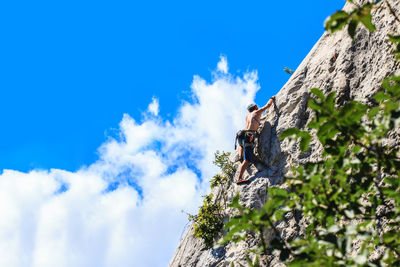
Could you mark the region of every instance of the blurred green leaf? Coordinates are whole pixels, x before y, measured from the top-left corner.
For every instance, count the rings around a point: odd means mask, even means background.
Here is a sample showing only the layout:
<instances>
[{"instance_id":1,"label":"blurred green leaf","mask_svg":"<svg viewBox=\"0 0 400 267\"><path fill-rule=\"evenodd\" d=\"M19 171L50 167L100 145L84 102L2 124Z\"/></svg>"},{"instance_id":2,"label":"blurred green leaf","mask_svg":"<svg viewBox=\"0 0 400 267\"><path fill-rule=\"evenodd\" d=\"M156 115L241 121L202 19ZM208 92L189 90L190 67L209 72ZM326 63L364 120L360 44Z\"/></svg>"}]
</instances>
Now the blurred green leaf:
<instances>
[{"instance_id":1,"label":"blurred green leaf","mask_svg":"<svg viewBox=\"0 0 400 267\"><path fill-rule=\"evenodd\" d=\"M325 29L333 33L333 32L337 31L341 29L346 25L350 15L344 11L341 10L336 12L327 19L325 23Z\"/></svg>"},{"instance_id":2,"label":"blurred green leaf","mask_svg":"<svg viewBox=\"0 0 400 267\"><path fill-rule=\"evenodd\" d=\"M400 35L389 35L391 34L388 35L390 42L397 44L395 43L400 43Z\"/></svg>"},{"instance_id":3,"label":"blurred green leaf","mask_svg":"<svg viewBox=\"0 0 400 267\"><path fill-rule=\"evenodd\" d=\"M382 91L378 92L378 93L374 95L374 99L378 102L380 102L384 100L386 100L390 98L390 96L389 96L383 92Z\"/></svg>"},{"instance_id":4,"label":"blurred green leaf","mask_svg":"<svg viewBox=\"0 0 400 267\"><path fill-rule=\"evenodd\" d=\"M316 88L312 88L311 90L310 88L311 93L318 97L321 101L324 101L325 99L325 97L323 93L320 89Z\"/></svg>"},{"instance_id":5,"label":"blurred green leaf","mask_svg":"<svg viewBox=\"0 0 400 267\"><path fill-rule=\"evenodd\" d=\"M300 142L300 148L302 152L304 152L308 150L309 149L309 145L312 138L311 135L307 135L309 136L303 137L302 138Z\"/></svg>"},{"instance_id":6,"label":"blurred green leaf","mask_svg":"<svg viewBox=\"0 0 400 267\"><path fill-rule=\"evenodd\" d=\"M296 134L300 132L301 131L297 128L290 128L286 130L280 135L279 139L280 138L282 141L285 138L289 137Z\"/></svg>"},{"instance_id":7,"label":"blurred green leaf","mask_svg":"<svg viewBox=\"0 0 400 267\"><path fill-rule=\"evenodd\" d=\"M311 98L311 99L308 100L308 107L309 107L314 110L317 111L321 110L322 108L321 106L317 104L315 100Z\"/></svg>"},{"instance_id":8,"label":"blurred green leaf","mask_svg":"<svg viewBox=\"0 0 400 267\"><path fill-rule=\"evenodd\" d=\"M268 194L274 197L275 197L279 196L287 198L286 197L288 196L288 192L286 190L276 187L272 187L268 188Z\"/></svg>"},{"instance_id":9,"label":"blurred green leaf","mask_svg":"<svg viewBox=\"0 0 400 267\"><path fill-rule=\"evenodd\" d=\"M356 32L357 27L359 23L360 22L356 19L352 19L349 24L348 27L348 33L352 39L354 39Z\"/></svg>"},{"instance_id":10,"label":"blurred green leaf","mask_svg":"<svg viewBox=\"0 0 400 267\"><path fill-rule=\"evenodd\" d=\"M334 112L335 108L335 100L336 92L333 92L329 93L324 104L324 106L327 110L327 111L331 112L331 114Z\"/></svg>"},{"instance_id":11,"label":"blurred green leaf","mask_svg":"<svg viewBox=\"0 0 400 267\"><path fill-rule=\"evenodd\" d=\"M358 14L360 21L369 31L375 31L376 29L372 22L372 18L371 11L373 7L373 4L365 4L361 9Z\"/></svg>"}]
</instances>

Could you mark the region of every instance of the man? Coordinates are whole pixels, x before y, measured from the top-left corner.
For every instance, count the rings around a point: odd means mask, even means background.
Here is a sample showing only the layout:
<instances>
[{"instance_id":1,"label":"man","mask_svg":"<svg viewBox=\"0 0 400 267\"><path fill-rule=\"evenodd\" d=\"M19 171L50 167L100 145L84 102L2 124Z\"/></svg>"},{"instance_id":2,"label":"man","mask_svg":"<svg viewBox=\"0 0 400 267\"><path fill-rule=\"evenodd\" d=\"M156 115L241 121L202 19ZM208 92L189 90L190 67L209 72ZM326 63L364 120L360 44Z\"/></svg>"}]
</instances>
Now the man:
<instances>
[{"instance_id":1,"label":"man","mask_svg":"<svg viewBox=\"0 0 400 267\"><path fill-rule=\"evenodd\" d=\"M237 184L243 183L247 181L242 179L243 174L246 169L250 164L255 162L256 160L255 156L253 152L254 144L255 133L256 133L259 127L262 113L270 107L275 99L275 96L272 96L268 103L264 107L260 108L254 103L250 104L247 108L249 112L246 116L246 123L244 129L241 134L239 134L238 138L239 148L238 152L240 157L244 159L239 168L239 174Z\"/></svg>"}]
</instances>

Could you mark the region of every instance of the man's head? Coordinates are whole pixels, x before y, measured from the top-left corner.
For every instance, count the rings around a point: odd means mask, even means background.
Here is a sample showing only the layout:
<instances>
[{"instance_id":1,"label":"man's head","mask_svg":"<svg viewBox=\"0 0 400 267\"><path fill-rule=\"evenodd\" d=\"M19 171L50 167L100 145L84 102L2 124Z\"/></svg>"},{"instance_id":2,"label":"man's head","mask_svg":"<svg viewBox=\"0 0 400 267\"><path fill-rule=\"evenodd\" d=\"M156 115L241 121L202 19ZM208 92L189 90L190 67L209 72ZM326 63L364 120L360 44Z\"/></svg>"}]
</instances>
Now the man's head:
<instances>
[{"instance_id":1,"label":"man's head","mask_svg":"<svg viewBox=\"0 0 400 267\"><path fill-rule=\"evenodd\" d=\"M251 112L258 109L258 106L254 103L252 103L248 105L247 108L249 112Z\"/></svg>"}]
</instances>

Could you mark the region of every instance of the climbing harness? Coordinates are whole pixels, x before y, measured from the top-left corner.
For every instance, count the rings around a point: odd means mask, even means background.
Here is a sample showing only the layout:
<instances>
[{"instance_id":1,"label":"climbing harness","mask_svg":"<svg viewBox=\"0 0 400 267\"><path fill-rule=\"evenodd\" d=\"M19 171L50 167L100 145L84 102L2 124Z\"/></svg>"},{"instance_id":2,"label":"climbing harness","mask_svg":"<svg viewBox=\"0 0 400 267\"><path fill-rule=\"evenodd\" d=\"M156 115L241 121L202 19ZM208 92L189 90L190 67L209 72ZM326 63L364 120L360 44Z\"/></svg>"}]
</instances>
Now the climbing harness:
<instances>
[{"instance_id":1,"label":"climbing harness","mask_svg":"<svg viewBox=\"0 0 400 267\"><path fill-rule=\"evenodd\" d=\"M252 130L239 130L236 135L235 142L235 151L237 147L237 143L242 146L253 146L254 142L255 135L256 131ZM252 142L250 142L250 136L254 137L253 138Z\"/></svg>"}]
</instances>

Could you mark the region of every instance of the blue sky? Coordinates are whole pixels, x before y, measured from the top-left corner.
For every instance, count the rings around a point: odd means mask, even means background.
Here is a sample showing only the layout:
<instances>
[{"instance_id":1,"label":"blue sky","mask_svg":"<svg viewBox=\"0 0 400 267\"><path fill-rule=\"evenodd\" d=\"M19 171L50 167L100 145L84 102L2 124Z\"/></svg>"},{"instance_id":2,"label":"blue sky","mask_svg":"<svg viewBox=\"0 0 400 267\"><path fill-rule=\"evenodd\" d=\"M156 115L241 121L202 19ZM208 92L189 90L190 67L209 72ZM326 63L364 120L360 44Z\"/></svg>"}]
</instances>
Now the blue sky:
<instances>
[{"instance_id":1,"label":"blue sky","mask_svg":"<svg viewBox=\"0 0 400 267\"><path fill-rule=\"evenodd\" d=\"M323 21L329 14L342 7L344 0L315 1L119 1L3 1L0 5L0 32L2 40L0 44L0 126L0 169L14 169L26 171L36 168L59 168L73 171L96 160L98 156L96 150L109 136L114 134L123 114L127 113L139 121L152 97L158 97L160 104L160 113L164 118L171 119L176 115L178 104L187 99L194 74L210 80L210 71L214 68L221 54L227 56L231 73L257 69L261 88L255 100L262 105L272 95L278 92L289 76L281 70L286 66L295 69L323 33Z\"/></svg>"}]
</instances>

